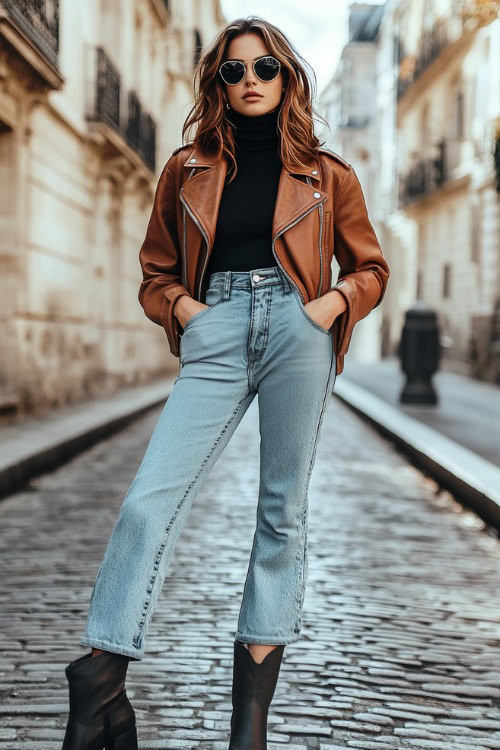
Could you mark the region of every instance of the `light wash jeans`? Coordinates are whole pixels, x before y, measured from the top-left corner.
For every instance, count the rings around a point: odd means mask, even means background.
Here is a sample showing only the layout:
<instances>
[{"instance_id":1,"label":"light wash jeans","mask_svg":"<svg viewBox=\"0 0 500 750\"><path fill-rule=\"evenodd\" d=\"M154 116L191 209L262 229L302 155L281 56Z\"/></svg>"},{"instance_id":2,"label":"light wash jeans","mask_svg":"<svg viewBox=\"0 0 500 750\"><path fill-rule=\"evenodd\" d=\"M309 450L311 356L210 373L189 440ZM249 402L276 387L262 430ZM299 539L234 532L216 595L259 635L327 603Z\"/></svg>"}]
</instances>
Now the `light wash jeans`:
<instances>
[{"instance_id":1,"label":"light wash jeans","mask_svg":"<svg viewBox=\"0 0 500 750\"><path fill-rule=\"evenodd\" d=\"M278 266L243 272L217 272L210 274L205 308L190 318L181 337L179 374L157 422L142 461L124 499L93 587L85 632L81 644L143 659L149 622L161 591L177 538L200 489L257 392L260 430L260 478L256 526L235 638L246 643L289 644L299 640L307 570L308 488L325 410L330 400L336 376L333 331L324 329L307 314L298 293Z\"/></svg>"}]
</instances>

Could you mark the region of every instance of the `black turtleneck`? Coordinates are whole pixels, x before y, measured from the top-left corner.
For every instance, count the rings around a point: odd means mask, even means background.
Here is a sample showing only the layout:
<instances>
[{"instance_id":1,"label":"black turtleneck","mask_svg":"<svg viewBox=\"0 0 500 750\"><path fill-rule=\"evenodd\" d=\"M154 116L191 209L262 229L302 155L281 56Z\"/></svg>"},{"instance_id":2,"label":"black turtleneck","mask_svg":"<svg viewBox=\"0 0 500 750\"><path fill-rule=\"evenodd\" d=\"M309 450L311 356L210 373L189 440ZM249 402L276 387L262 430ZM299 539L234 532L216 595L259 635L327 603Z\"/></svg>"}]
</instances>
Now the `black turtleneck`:
<instances>
[{"instance_id":1,"label":"black turtleneck","mask_svg":"<svg viewBox=\"0 0 500 750\"><path fill-rule=\"evenodd\" d=\"M217 221L215 239L206 270L206 280L215 271L245 271L277 265L272 252L272 221L282 164L279 155L279 135L277 131L279 106L272 111L261 115L249 116L233 110L225 110L228 118L235 125L236 157L238 169L236 176L231 183L226 182L222 193Z\"/></svg>"}]
</instances>

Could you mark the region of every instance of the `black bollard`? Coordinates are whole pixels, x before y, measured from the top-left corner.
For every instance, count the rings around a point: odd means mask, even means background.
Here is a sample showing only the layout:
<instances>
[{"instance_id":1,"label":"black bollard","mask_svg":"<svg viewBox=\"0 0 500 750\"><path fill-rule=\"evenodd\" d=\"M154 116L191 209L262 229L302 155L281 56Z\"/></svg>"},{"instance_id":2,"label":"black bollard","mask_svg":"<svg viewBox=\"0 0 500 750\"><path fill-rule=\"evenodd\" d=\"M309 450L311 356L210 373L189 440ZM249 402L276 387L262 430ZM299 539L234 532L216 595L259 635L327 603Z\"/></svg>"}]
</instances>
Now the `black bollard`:
<instances>
[{"instance_id":1,"label":"black bollard","mask_svg":"<svg viewBox=\"0 0 500 750\"><path fill-rule=\"evenodd\" d=\"M428 308L422 302L418 302L406 312L404 325L398 350L402 370L405 374L407 379L400 396L400 402L410 404L429 404L434 405L438 403L438 397L431 378L439 368L440 348L439 330L435 311Z\"/></svg>"}]
</instances>

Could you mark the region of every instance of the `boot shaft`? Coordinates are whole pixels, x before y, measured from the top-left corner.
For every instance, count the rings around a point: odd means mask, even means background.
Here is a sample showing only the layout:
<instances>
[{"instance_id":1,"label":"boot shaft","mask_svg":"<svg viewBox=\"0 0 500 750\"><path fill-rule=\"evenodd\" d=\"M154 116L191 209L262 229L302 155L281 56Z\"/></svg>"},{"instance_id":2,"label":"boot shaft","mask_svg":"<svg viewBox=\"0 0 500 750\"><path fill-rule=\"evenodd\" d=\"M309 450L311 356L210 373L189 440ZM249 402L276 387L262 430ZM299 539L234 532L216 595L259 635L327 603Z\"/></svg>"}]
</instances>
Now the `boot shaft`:
<instances>
[{"instance_id":1,"label":"boot shaft","mask_svg":"<svg viewBox=\"0 0 500 750\"><path fill-rule=\"evenodd\" d=\"M249 651L240 642L234 641L234 650L232 698L233 711L231 717L231 733L229 750L267 750L267 717L270 704L274 695L285 645L279 645L269 652L261 663L256 663Z\"/></svg>"},{"instance_id":2,"label":"boot shaft","mask_svg":"<svg viewBox=\"0 0 500 750\"><path fill-rule=\"evenodd\" d=\"M77 714L81 721L92 721L106 710L109 704L113 703L124 692L126 676L129 661L129 657L113 653L108 652L95 656L88 654L72 662L64 669L69 685L69 695L70 711Z\"/></svg>"},{"instance_id":3,"label":"boot shaft","mask_svg":"<svg viewBox=\"0 0 500 750\"><path fill-rule=\"evenodd\" d=\"M285 646L280 644L267 654L263 661L258 663L254 660L250 652L241 642L234 641L233 684L232 692L233 702L237 705L244 704L253 699L263 706L270 704L275 692Z\"/></svg>"}]
</instances>

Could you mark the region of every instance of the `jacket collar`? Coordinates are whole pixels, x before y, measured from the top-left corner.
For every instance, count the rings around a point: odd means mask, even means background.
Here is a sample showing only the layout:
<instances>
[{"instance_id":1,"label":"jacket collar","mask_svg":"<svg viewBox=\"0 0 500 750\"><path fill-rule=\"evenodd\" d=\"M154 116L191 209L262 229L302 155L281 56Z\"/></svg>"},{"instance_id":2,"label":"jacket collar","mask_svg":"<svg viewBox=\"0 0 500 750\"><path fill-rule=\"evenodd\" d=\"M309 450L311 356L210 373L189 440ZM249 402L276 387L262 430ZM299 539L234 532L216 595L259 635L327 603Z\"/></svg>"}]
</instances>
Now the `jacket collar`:
<instances>
[{"instance_id":1,"label":"jacket collar","mask_svg":"<svg viewBox=\"0 0 500 750\"><path fill-rule=\"evenodd\" d=\"M227 170L227 160L206 153L198 147L193 147L189 152L183 166L189 168L205 168L184 179L182 190L183 197L209 239L210 246L212 246L215 238L216 222ZM288 170L283 166L280 175L272 226L273 239L281 233L285 228L299 220L317 205L327 199L328 193L320 188L321 180L320 158L311 160L305 167L295 168L293 172ZM310 176L311 184L304 180L296 179L294 175Z\"/></svg>"},{"instance_id":2,"label":"jacket collar","mask_svg":"<svg viewBox=\"0 0 500 750\"><path fill-rule=\"evenodd\" d=\"M218 159L216 154L208 154L198 146L190 151L184 165L186 167L212 167ZM312 159L307 163L305 167L297 167L288 174L306 175L310 177L312 181L320 182L320 168L319 159Z\"/></svg>"}]
</instances>

